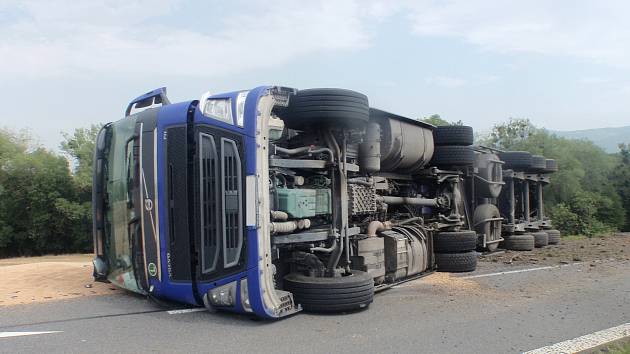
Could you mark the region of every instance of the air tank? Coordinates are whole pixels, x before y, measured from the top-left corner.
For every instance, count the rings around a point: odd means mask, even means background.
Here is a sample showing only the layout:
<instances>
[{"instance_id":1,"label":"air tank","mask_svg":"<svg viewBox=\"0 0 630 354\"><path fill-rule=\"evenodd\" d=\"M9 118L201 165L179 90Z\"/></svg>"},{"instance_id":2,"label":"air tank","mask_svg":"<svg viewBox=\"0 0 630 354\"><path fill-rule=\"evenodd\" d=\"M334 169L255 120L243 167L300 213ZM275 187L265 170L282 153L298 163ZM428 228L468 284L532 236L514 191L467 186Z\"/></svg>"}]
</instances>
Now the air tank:
<instances>
[{"instance_id":1,"label":"air tank","mask_svg":"<svg viewBox=\"0 0 630 354\"><path fill-rule=\"evenodd\" d=\"M370 121L378 124L380 128L380 172L409 173L417 173L431 160L434 149L433 132L434 126L423 122L400 116L381 110L370 108Z\"/></svg>"}]
</instances>

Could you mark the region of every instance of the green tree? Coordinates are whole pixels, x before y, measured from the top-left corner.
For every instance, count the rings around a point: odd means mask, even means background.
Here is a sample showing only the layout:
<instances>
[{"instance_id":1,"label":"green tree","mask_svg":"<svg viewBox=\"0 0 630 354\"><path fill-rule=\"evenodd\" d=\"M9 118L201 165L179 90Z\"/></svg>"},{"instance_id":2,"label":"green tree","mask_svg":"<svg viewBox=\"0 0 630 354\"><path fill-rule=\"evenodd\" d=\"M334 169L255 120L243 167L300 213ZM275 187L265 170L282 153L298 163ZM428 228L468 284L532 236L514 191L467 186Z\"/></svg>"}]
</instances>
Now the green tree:
<instances>
[{"instance_id":1,"label":"green tree","mask_svg":"<svg viewBox=\"0 0 630 354\"><path fill-rule=\"evenodd\" d=\"M71 174L67 159L59 154L33 145L27 134L23 133L18 134L5 130L0 130L0 256L31 255L80 251L89 250L91 241L90 232L91 216L88 192L91 188L88 182L79 187L76 176Z\"/></svg>"},{"instance_id":2,"label":"green tree","mask_svg":"<svg viewBox=\"0 0 630 354\"><path fill-rule=\"evenodd\" d=\"M92 125L88 128L76 128L72 134L63 132L64 140L60 145L61 150L69 156L73 161L74 165L73 174L78 187L84 192L91 192L92 179L93 157L96 137L102 126L102 124Z\"/></svg>"},{"instance_id":3,"label":"green tree","mask_svg":"<svg viewBox=\"0 0 630 354\"><path fill-rule=\"evenodd\" d=\"M449 122L441 118L442 117L438 114L433 114L433 115L421 119L423 122L431 124L435 126L440 126L459 125L463 125L463 121L459 120L455 122Z\"/></svg>"},{"instance_id":4,"label":"green tree","mask_svg":"<svg viewBox=\"0 0 630 354\"><path fill-rule=\"evenodd\" d=\"M625 222L623 227L624 231L630 231L630 144L620 143L619 146L620 151L618 155L618 162L611 175L612 183L622 202L622 209L625 215Z\"/></svg>"}]
</instances>

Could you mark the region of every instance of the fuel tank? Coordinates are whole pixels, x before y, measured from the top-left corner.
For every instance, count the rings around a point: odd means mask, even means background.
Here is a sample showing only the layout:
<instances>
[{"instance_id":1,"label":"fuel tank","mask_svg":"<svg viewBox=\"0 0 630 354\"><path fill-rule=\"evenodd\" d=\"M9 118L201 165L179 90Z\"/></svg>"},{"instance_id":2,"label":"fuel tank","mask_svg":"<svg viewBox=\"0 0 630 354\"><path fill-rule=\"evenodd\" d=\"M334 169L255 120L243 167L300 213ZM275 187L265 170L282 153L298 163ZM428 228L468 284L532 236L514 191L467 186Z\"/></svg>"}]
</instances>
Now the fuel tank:
<instances>
[{"instance_id":1,"label":"fuel tank","mask_svg":"<svg viewBox=\"0 0 630 354\"><path fill-rule=\"evenodd\" d=\"M377 123L380 127L380 155L381 160L380 171L385 172L407 173L411 174L419 172L431 159L434 151L433 130L435 127L433 125L401 116L377 109L370 108L370 121Z\"/></svg>"}]
</instances>

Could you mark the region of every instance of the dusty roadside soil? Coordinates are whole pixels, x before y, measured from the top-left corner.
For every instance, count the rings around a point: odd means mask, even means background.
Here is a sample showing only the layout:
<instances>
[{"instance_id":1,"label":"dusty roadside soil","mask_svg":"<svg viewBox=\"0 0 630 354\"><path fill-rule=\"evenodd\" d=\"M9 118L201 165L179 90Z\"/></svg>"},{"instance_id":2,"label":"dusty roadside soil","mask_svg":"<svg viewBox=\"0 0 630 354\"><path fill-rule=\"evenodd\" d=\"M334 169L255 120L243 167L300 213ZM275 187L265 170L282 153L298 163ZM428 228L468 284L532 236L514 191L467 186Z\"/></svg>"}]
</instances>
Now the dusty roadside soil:
<instances>
[{"instance_id":1,"label":"dusty roadside soil","mask_svg":"<svg viewBox=\"0 0 630 354\"><path fill-rule=\"evenodd\" d=\"M559 244L538 248L528 252L507 250L502 253L481 256L479 260L489 262L498 262L517 265L524 264L557 265L578 262L587 262L594 266L598 263L610 261L626 261L630 260L630 233L616 233L616 234L598 237L575 239L568 239L562 238Z\"/></svg>"},{"instance_id":2,"label":"dusty roadside soil","mask_svg":"<svg viewBox=\"0 0 630 354\"><path fill-rule=\"evenodd\" d=\"M100 295L116 293L122 291L109 284L93 282L92 275L91 254L85 255L69 255L0 259L0 307L59 300L76 297ZM553 245L527 252L506 251L480 257L479 261L515 265L557 265L578 262L584 262L596 266L600 263L614 261L630 261L630 233L621 233L604 237L576 239L562 239L559 245ZM438 273L424 279L434 287L439 288L445 284L453 285L454 280L458 282L456 287L449 286L449 290L453 288L471 290L471 287L479 287L473 282L466 282L455 278L446 273Z\"/></svg>"},{"instance_id":3,"label":"dusty roadside soil","mask_svg":"<svg viewBox=\"0 0 630 354\"><path fill-rule=\"evenodd\" d=\"M69 255L0 259L0 307L21 304L26 304L58 300L76 297L109 294L119 292L116 288L109 284L93 282L91 260L94 255L88 254L86 255Z\"/></svg>"}]
</instances>

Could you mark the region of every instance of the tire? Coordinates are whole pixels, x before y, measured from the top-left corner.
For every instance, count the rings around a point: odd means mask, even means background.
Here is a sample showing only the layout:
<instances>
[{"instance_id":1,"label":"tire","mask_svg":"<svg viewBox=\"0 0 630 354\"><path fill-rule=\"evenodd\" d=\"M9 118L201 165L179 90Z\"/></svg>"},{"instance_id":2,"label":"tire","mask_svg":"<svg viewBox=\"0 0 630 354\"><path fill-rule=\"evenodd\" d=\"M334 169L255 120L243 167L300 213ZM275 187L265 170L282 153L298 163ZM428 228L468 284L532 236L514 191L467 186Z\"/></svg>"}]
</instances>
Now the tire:
<instances>
[{"instance_id":1,"label":"tire","mask_svg":"<svg viewBox=\"0 0 630 354\"><path fill-rule=\"evenodd\" d=\"M532 234L534 237L534 246L537 248L541 248L548 245L548 235L547 233L543 231L538 231L540 232L533 232Z\"/></svg>"},{"instance_id":2,"label":"tire","mask_svg":"<svg viewBox=\"0 0 630 354\"><path fill-rule=\"evenodd\" d=\"M439 145L442 146L447 145L451 145L468 146L473 144L474 139L473 128L469 126L461 126L456 125L452 126L438 126L433 132L435 145Z\"/></svg>"},{"instance_id":3,"label":"tire","mask_svg":"<svg viewBox=\"0 0 630 354\"><path fill-rule=\"evenodd\" d=\"M504 240L503 245L506 249L510 250L519 251L532 251L535 247L535 243L534 236L530 234L524 234L522 235L514 235L506 236Z\"/></svg>"},{"instance_id":4,"label":"tire","mask_svg":"<svg viewBox=\"0 0 630 354\"><path fill-rule=\"evenodd\" d=\"M548 244L558 244L560 241L561 234L560 231L553 229L549 230L544 231L548 234Z\"/></svg>"},{"instance_id":5,"label":"tire","mask_svg":"<svg viewBox=\"0 0 630 354\"><path fill-rule=\"evenodd\" d=\"M554 159L546 159L545 164L546 165L544 171L545 172L550 173L557 172L558 170L558 165L556 160Z\"/></svg>"},{"instance_id":6,"label":"tire","mask_svg":"<svg viewBox=\"0 0 630 354\"><path fill-rule=\"evenodd\" d=\"M435 252L444 253L457 253L471 251L476 249L478 237L475 231L464 230L466 231L439 232L434 239L434 248Z\"/></svg>"},{"instance_id":7,"label":"tire","mask_svg":"<svg viewBox=\"0 0 630 354\"><path fill-rule=\"evenodd\" d=\"M294 129L303 130L314 125L325 125L346 128L361 128L369 121L369 106L368 99L365 95L351 90L331 88L319 88L311 89L301 90L291 97L286 117L282 117L288 127Z\"/></svg>"},{"instance_id":8,"label":"tire","mask_svg":"<svg viewBox=\"0 0 630 354\"><path fill-rule=\"evenodd\" d=\"M476 225L475 228L476 233L480 235L486 234L486 241L493 241L501 239L501 221L493 221L481 222L491 218L500 218L500 213L497 207L492 204L480 204L475 209L473 216L473 225ZM493 243L485 247L490 251L495 251L498 246L498 243ZM493 228L493 224L499 226Z\"/></svg>"},{"instance_id":9,"label":"tire","mask_svg":"<svg viewBox=\"0 0 630 354\"><path fill-rule=\"evenodd\" d=\"M477 264L477 254L474 250L469 252L461 253L436 253L435 258L438 271L443 272L466 272L475 271Z\"/></svg>"},{"instance_id":10,"label":"tire","mask_svg":"<svg viewBox=\"0 0 630 354\"><path fill-rule=\"evenodd\" d=\"M285 290L292 292L296 303L301 305L305 311L316 312L340 312L357 310L367 308L373 300L374 292L374 282L372 278L368 273L356 270L353 270L351 275L342 277L312 277L297 273L290 273L284 277L284 284Z\"/></svg>"},{"instance_id":11,"label":"tire","mask_svg":"<svg viewBox=\"0 0 630 354\"><path fill-rule=\"evenodd\" d=\"M532 155L532 161L531 165L530 170L536 172L543 172L546 168L546 160L544 156L538 155Z\"/></svg>"},{"instance_id":12,"label":"tire","mask_svg":"<svg viewBox=\"0 0 630 354\"><path fill-rule=\"evenodd\" d=\"M499 157L495 154L489 153L475 153L475 161L474 166L477 172L475 174L477 178L474 178L475 193L481 198L498 198L503 187L502 183L503 183L502 173L503 169L501 164L497 164L493 161L500 161Z\"/></svg>"},{"instance_id":13,"label":"tire","mask_svg":"<svg viewBox=\"0 0 630 354\"><path fill-rule=\"evenodd\" d=\"M508 152L499 153L499 158L505 162L504 168L508 169L519 170L525 170L530 168L532 163L532 156L529 152L523 151L510 151Z\"/></svg>"},{"instance_id":14,"label":"tire","mask_svg":"<svg viewBox=\"0 0 630 354\"><path fill-rule=\"evenodd\" d=\"M433 157L430 164L434 166L444 167L457 166L469 166L473 165L475 159L474 152L469 146L435 146Z\"/></svg>"}]
</instances>

